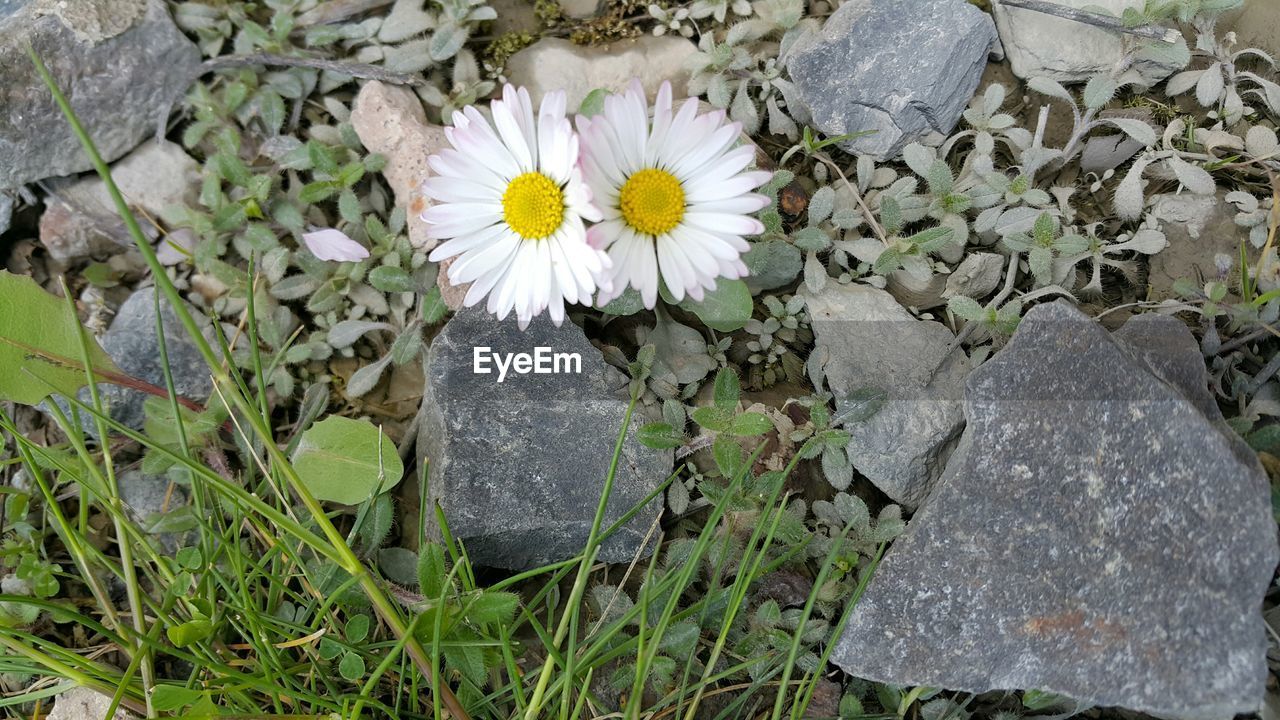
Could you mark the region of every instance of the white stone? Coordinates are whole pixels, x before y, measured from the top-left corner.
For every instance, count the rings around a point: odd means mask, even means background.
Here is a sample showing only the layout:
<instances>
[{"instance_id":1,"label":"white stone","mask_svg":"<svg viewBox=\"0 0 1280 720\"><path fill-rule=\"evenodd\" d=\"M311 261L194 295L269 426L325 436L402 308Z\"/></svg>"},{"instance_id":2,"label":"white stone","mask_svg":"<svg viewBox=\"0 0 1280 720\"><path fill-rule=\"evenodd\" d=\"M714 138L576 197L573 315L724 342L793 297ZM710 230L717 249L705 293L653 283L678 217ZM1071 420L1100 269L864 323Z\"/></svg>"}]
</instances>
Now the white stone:
<instances>
[{"instance_id":1,"label":"white stone","mask_svg":"<svg viewBox=\"0 0 1280 720\"><path fill-rule=\"evenodd\" d=\"M546 92L562 89L567 93L567 106L571 112L577 109L588 93L598 88L614 91L623 89L634 78L639 78L647 94L652 98L664 80L671 80L675 97L684 97L687 93L688 72L685 61L698 50L691 41L681 37L646 35L635 39L622 40L603 46L591 47L579 46L558 38L545 38L513 55L507 64L507 77L513 84L526 86L536 104Z\"/></svg>"},{"instance_id":2,"label":"white stone","mask_svg":"<svg viewBox=\"0 0 1280 720\"><path fill-rule=\"evenodd\" d=\"M947 279L942 297L964 296L976 299L983 298L995 290L1002 280L1005 263L1005 257L995 253L974 253L967 256Z\"/></svg>"},{"instance_id":3,"label":"white stone","mask_svg":"<svg viewBox=\"0 0 1280 720\"><path fill-rule=\"evenodd\" d=\"M595 15L599 5L598 0L560 0L560 5L566 17L577 19L589 18Z\"/></svg>"},{"instance_id":4,"label":"white stone","mask_svg":"<svg viewBox=\"0 0 1280 720\"><path fill-rule=\"evenodd\" d=\"M61 694L55 702L53 709L45 720L86 720L90 718L101 720L106 717L111 701L110 697L90 689L82 687L78 687ZM118 708L115 714L111 716L112 720L136 720L134 716Z\"/></svg>"},{"instance_id":5,"label":"white stone","mask_svg":"<svg viewBox=\"0 0 1280 720\"><path fill-rule=\"evenodd\" d=\"M195 204L201 180L201 167L180 145L164 140L153 139L141 145L124 158L111 165L111 176L130 207L142 210L153 218L170 222L175 221L174 209ZM73 182L56 193L79 211L92 215L116 216L115 207L104 182L94 175Z\"/></svg>"},{"instance_id":6,"label":"white stone","mask_svg":"<svg viewBox=\"0 0 1280 720\"><path fill-rule=\"evenodd\" d=\"M40 239L54 262L62 266L68 266L88 258L114 255L132 248L132 241L118 214L104 182L94 174L80 178L48 181L50 196L40 220ZM200 165L178 145L165 140L150 140L111 166L112 176L126 202L136 214L145 234L156 235L152 220L171 226L179 222L181 207L195 205L201 177Z\"/></svg>"},{"instance_id":7,"label":"white stone","mask_svg":"<svg viewBox=\"0 0 1280 720\"><path fill-rule=\"evenodd\" d=\"M428 123L420 102L410 90L371 81L364 85L354 101L350 121L362 143L369 151L384 155L388 161L381 172L395 195L396 203L406 211L409 240L414 247L424 250L432 249L438 242L427 237L425 224L419 217L430 201L421 193L421 185L430 173L427 162L429 156L448 146L444 128Z\"/></svg>"},{"instance_id":8,"label":"white stone","mask_svg":"<svg viewBox=\"0 0 1280 720\"><path fill-rule=\"evenodd\" d=\"M1094 75L1111 67L1121 58L1122 44L1120 33L1031 10L1005 7L997 1L993 5L995 20L1009 62L1015 74L1025 80L1042 75L1064 83L1084 82ZM1144 0L1047 0L1055 4L1076 9L1102 8L1118 17L1126 8L1143 6ZM1138 68L1144 80L1150 85L1173 72L1176 68L1152 65Z\"/></svg>"}]
</instances>

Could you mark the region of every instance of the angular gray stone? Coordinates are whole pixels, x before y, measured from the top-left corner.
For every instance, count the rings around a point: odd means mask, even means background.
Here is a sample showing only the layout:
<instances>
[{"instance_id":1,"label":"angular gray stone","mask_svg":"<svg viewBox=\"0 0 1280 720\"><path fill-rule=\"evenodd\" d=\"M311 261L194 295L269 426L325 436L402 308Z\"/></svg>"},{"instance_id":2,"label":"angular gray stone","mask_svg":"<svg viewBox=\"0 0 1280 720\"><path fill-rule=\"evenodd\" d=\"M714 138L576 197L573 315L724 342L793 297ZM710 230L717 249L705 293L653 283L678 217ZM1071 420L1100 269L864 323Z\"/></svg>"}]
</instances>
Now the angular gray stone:
<instances>
[{"instance_id":1,"label":"angular gray stone","mask_svg":"<svg viewBox=\"0 0 1280 720\"><path fill-rule=\"evenodd\" d=\"M968 426L943 478L882 561L837 645L832 659L852 675L903 685L923 685L977 693L1000 689L1034 689L1058 693L1093 705L1122 707L1166 717L1206 720L1253 712L1261 706L1267 672L1262 602L1279 557L1266 477L1256 458L1230 437L1207 393L1193 338L1167 321L1137 320L1114 336L1067 304L1054 303L1032 309L1007 347L970 375L965 404Z\"/></svg>"},{"instance_id":2,"label":"angular gray stone","mask_svg":"<svg viewBox=\"0 0 1280 720\"><path fill-rule=\"evenodd\" d=\"M431 344L426 364L426 386L420 416L418 455L429 462L428 501L440 503L453 536L463 541L472 560L483 566L523 570L572 557L584 548L627 406L615 391L625 388L627 379L607 364L578 327L567 321L558 329L543 314L521 332L513 318L501 322L477 307L458 312ZM606 528L650 494L672 470L673 454L646 449L635 440L635 421L619 465L604 524ZM474 351L487 346L494 353L533 353L537 347L581 356L581 374L508 374L500 384L496 373L474 373ZM598 558L605 562L624 562L635 556L660 509L660 499L650 503L603 545ZM431 519L427 530L439 539L439 529Z\"/></svg>"},{"instance_id":3,"label":"angular gray stone","mask_svg":"<svg viewBox=\"0 0 1280 720\"><path fill-rule=\"evenodd\" d=\"M165 382L159 354L154 300L156 291L152 286L135 291L122 304L105 333L98 341L122 373L164 388ZM206 363L166 299L160 298L167 354L176 391L183 397L199 402L205 401L212 390L212 382ZM133 429L141 429L145 420L144 403L148 395L139 391L107 383L99 383L99 392L113 419ZM200 311L188 305L188 310L205 330L206 340L212 340L212 332ZM85 432L96 437L97 432L95 420L85 413L81 418ZM86 387L77 395L82 402L91 404L90 392ZM59 404L66 411L69 406L59 399Z\"/></svg>"},{"instance_id":4,"label":"angular gray stone","mask_svg":"<svg viewBox=\"0 0 1280 720\"><path fill-rule=\"evenodd\" d=\"M959 296L981 299L994 292L1001 282L1006 262L1004 257L996 253L973 252L967 255L946 279L946 285L943 294L944 298Z\"/></svg>"},{"instance_id":5,"label":"angular gray stone","mask_svg":"<svg viewBox=\"0 0 1280 720\"><path fill-rule=\"evenodd\" d=\"M172 510L185 504L187 497L185 490L176 486L170 489L172 483L167 477L145 474L139 471L129 471L119 475L118 482L120 498L127 510L136 521L144 521L150 516Z\"/></svg>"},{"instance_id":6,"label":"angular gray stone","mask_svg":"<svg viewBox=\"0 0 1280 720\"><path fill-rule=\"evenodd\" d=\"M118 486L121 500L131 518L145 530L151 531L158 517L176 510L187 504L188 494L184 488L175 484L167 477L147 474L136 470L123 473L118 477ZM171 554L176 552L183 543L183 538L190 533L163 531L153 533L163 550Z\"/></svg>"},{"instance_id":7,"label":"angular gray stone","mask_svg":"<svg viewBox=\"0 0 1280 720\"><path fill-rule=\"evenodd\" d=\"M163 387L165 382L159 354L155 308L156 288L148 287L134 292L122 305L101 340L102 347L124 373ZM199 402L205 401L212 390L210 372L202 356L167 300L161 297L160 305L167 355L176 392L183 397ZM139 392L112 385L102 385L103 398L111 404L111 417L130 427L141 428L144 419L143 406L146 396ZM198 309L188 306L188 310L202 326L204 317Z\"/></svg>"},{"instance_id":8,"label":"angular gray stone","mask_svg":"<svg viewBox=\"0 0 1280 720\"><path fill-rule=\"evenodd\" d=\"M133 241L117 212L103 181L94 174L82 177L52 180L46 183L50 195L40 221L40 238L51 259L62 267L92 258L117 254L133 248ZM155 218L173 226L181 221L178 208L195 204L200 182L200 166L179 145L165 140L146 142L112 165L112 177L129 206L138 212L143 231L150 236L158 233L146 218ZM160 243L156 250L163 252L168 244Z\"/></svg>"},{"instance_id":9,"label":"angular gray stone","mask_svg":"<svg viewBox=\"0 0 1280 720\"><path fill-rule=\"evenodd\" d=\"M821 31L800 38L787 56L787 66L802 100L818 129L829 136L870 131L876 132L840 143L847 151L883 159L896 156L901 148L934 132L946 134L953 130L976 90L997 37L991 17L964 0L849 0L828 18Z\"/></svg>"},{"instance_id":10,"label":"angular gray stone","mask_svg":"<svg viewBox=\"0 0 1280 720\"><path fill-rule=\"evenodd\" d=\"M829 283L822 293L808 295L807 304L816 341L815 351L823 360L826 383L835 396L837 413L844 409L849 394L870 387L887 394L885 405L870 419L844 426L851 436L848 453L852 465L895 501L912 509L926 498L965 422L961 405L964 381L971 365L961 349L951 353L952 332L938 322L917 320L886 291L863 285Z\"/></svg>"},{"instance_id":11,"label":"angular gray stone","mask_svg":"<svg viewBox=\"0 0 1280 720\"><path fill-rule=\"evenodd\" d=\"M90 170L91 165L27 56L28 44L39 54L108 162L122 156L153 132L196 75L201 56L196 46L176 28L161 0L21 0L9 2L0 16L0 188L14 187L45 178Z\"/></svg>"},{"instance_id":12,"label":"angular gray stone","mask_svg":"<svg viewBox=\"0 0 1280 720\"><path fill-rule=\"evenodd\" d=\"M1216 29L1219 37L1229 31L1235 32L1238 38L1237 49L1252 47L1261 49L1274 56L1280 53L1280 5L1271 0L1245 0L1243 8L1228 13L1218 22Z\"/></svg>"}]
</instances>

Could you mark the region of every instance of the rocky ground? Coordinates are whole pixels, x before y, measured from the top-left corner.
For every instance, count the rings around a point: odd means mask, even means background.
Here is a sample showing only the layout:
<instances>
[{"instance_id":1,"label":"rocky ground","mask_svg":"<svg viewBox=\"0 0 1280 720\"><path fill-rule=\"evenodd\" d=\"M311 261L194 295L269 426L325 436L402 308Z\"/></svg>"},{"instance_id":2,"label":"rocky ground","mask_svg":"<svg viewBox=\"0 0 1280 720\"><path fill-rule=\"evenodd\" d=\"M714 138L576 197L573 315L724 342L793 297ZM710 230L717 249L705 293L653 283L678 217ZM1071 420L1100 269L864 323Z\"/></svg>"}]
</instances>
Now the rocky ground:
<instances>
[{"instance_id":1,"label":"rocky ground","mask_svg":"<svg viewBox=\"0 0 1280 720\"><path fill-rule=\"evenodd\" d=\"M371 420L397 448L406 472L367 508L329 502L338 526L366 544L360 557L387 579L426 595L412 566L428 544L459 540L488 582L575 557L586 543L630 394L638 399L604 521L621 526L600 548L589 598L642 593L627 568L652 556L670 569L709 526L730 564L757 544L752 523L772 516L785 543L760 555L778 560L741 596L732 654L814 679L807 717L1151 716L1193 719L1276 712L1276 482L1280 480L1280 261L1277 257L1280 5L1270 0L1053 0L1054 15L1010 3L955 0L696 0L691 4L536 0L275 0L255 2L0 0L0 254L8 271L72 296L81 319L123 375L166 388L159 334L177 395L218 408L205 359L157 288L158 283L26 53L33 48L68 96L186 305L264 410L283 449L324 414ZM646 311L635 293L523 331L463 302L429 252L420 185L452 111L518 83L534 97L564 88L572 111L636 77L651 96L663 81L740 121L759 168L775 172L745 281L723 281L704 303L667 299ZM69 429L52 422L64 398L30 408L6 402L6 486L33 503L18 517L3 514L5 595L93 601L70 571L52 595L37 593L20 563L75 568L21 467L14 430L39 446L66 446ZM170 556L196 544L191 485L137 438L99 438L100 425L83 416L84 436L117 458L122 504ZM540 344L581 354L581 374L494 378L471 371L477 345L514 353ZM233 479L252 475L260 447L231 432L235 412L207 425L209 467ZM166 408L135 386L103 385L112 420L154 439ZM372 252L363 262L323 262L300 239L315 228L339 228ZM90 645L47 618L3 623L80 651ZM705 662L725 608L719 606L674 659ZM73 690L48 717L102 717L101 695ZM616 712L627 697L597 674L591 708ZM0 683L13 696L40 685L43 674L4 670ZM746 698L772 675L741 670L724 678ZM688 608L724 579L708 572L680 596ZM678 684L668 676L640 686L657 706ZM725 702L702 708L753 717L769 707ZM371 546L361 533L366 512L387 517ZM768 515L767 485L785 487L784 512ZM61 502L76 503L75 479L61 475ZM614 602L591 601L591 617L608 618ZM521 602L553 602L526 583ZM168 679L208 678L186 666Z\"/></svg>"}]
</instances>

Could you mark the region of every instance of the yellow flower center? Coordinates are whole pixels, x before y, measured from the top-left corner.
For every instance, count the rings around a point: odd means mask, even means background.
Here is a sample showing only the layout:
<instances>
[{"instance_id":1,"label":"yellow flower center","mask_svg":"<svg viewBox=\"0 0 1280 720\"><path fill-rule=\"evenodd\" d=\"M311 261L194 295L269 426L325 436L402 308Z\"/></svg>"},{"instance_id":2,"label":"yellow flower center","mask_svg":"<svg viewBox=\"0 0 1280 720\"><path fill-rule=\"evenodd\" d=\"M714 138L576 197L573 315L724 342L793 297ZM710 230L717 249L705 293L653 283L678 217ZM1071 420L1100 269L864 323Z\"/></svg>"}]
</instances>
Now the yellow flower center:
<instances>
[{"instance_id":1,"label":"yellow flower center","mask_svg":"<svg viewBox=\"0 0 1280 720\"><path fill-rule=\"evenodd\" d=\"M620 192L620 211L626 223L642 234L657 236L668 232L677 226L685 215L685 193L678 179L667 171L648 167L635 173L627 179Z\"/></svg>"},{"instance_id":2,"label":"yellow flower center","mask_svg":"<svg viewBox=\"0 0 1280 720\"><path fill-rule=\"evenodd\" d=\"M524 239L533 240L545 238L553 233L562 225L565 211L563 192L553 180L539 172L527 172L513 179L509 184L502 197L504 219L508 226Z\"/></svg>"}]
</instances>

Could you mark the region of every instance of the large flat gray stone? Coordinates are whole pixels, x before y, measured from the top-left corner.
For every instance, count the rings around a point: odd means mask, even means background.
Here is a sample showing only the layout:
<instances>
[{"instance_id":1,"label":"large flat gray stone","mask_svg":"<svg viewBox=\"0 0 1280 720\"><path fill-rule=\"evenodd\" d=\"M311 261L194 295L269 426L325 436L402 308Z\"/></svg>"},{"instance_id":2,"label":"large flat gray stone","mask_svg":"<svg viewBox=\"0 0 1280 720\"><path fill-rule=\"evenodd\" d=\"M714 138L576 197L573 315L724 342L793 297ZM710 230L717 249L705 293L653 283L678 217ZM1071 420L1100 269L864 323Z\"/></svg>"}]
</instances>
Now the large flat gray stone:
<instances>
[{"instance_id":1,"label":"large flat gray stone","mask_svg":"<svg viewBox=\"0 0 1280 720\"><path fill-rule=\"evenodd\" d=\"M1114 337L1071 306L1057 303L1033 308L1008 346L971 374L967 384L965 435L933 493L886 555L838 643L832 659L852 675L903 685L923 685L977 693L993 690L1034 689L1058 693L1092 705L1119 706L1166 717L1206 719L1256 711L1262 703L1267 667L1261 604L1279 558L1266 478L1256 458L1231 437L1205 390L1205 373L1191 362L1196 353L1185 329L1145 319Z\"/></svg>"},{"instance_id":2,"label":"large flat gray stone","mask_svg":"<svg viewBox=\"0 0 1280 720\"><path fill-rule=\"evenodd\" d=\"M847 151L883 159L896 156L903 147L934 132L948 134L955 127L979 83L997 36L992 18L964 0L849 0L830 16L821 30L799 39L786 57L789 72L816 127L829 137L870 131L874 133L840 143Z\"/></svg>"},{"instance_id":3,"label":"large flat gray stone","mask_svg":"<svg viewBox=\"0 0 1280 720\"><path fill-rule=\"evenodd\" d=\"M431 344L426 365L426 386L420 418L418 455L429 463L428 503L440 503L452 534L464 543L472 560L483 566L522 570L569 558L584 549L627 407L616 391L626 388L626 379L607 364L578 327L567 321L558 329L543 314L522 332L513 318L501 322L478 306L458 312ZM635 440L635 421L625 445L604 523L606 528L651 493L672 470L672 452L646 449ZM541 346L559 353L577 353L581 358L581 374L508 374L500 384L496 373L474 373L474 348L487 347L496 353L531 353ZM660 498L650 503L602 546L600 561L623 562L635 557L661 506ZM439 530L429 518L428 531L439 539Z\"/></svg>"},{"instance_id":4,"label":"large flat gray stone","mask_svg":"<svg viewBox=\"0 0 1280 720\"><path fill-rule=\"evenodd\" d=\"M9 1L0 11L0 190L46 178L91 170L90 163L26 54L29 45L40 55L107 162L122 156L155 130L196 75L200 60L198 48L175 27L163 2L156 0L79 0L70 2L51 0Z\"/></svg>"}]
</instances>

